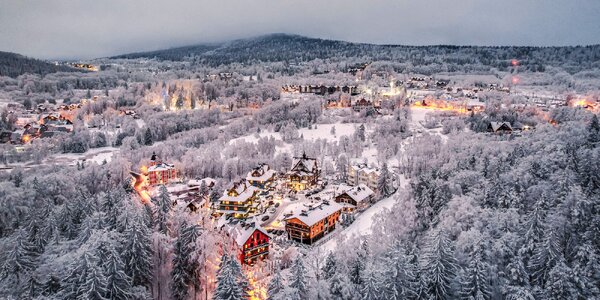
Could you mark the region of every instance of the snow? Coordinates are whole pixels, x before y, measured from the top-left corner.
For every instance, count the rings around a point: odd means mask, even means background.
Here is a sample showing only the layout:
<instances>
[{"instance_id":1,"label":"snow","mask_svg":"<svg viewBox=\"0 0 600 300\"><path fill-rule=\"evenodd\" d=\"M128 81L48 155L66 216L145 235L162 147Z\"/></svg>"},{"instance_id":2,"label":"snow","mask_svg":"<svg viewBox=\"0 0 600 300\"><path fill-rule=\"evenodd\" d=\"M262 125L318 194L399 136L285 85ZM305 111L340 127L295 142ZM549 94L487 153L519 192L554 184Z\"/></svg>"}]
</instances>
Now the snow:
<instances>
[{"instance_id":1,"label":"snow","mask_svg":"<svg viewBox=\"0 0 600 300\"><path fill-rule=\"evenodd\" d=\"M296 218L308 226L311 226L322 220L327 217L342 209L341 205L333 201L329 201L325 202L320 202L302 203L302 205L297 205L293 208L293 212L291 216L284 218L287 220Z\"/></svg>"}]
</instances>

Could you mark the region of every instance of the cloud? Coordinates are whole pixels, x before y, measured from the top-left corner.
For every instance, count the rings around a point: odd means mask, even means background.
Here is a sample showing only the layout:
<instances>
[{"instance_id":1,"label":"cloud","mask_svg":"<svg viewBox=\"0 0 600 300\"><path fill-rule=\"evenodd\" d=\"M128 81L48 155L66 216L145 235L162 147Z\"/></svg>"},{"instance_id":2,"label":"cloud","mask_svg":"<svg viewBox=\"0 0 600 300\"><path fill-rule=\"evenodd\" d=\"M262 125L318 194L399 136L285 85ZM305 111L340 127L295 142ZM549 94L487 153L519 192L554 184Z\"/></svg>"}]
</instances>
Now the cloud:
<instances>
[{"instance_id":1,"label":"cloud","mask_svg":"<svg viewBox=\"0 0 600 300\"><path fill-rule=\"evenodd\" d=\"M154 50L203 42L220 41L277 32L282 32L360 42L421 45L436 44L503 45L571 45L600 43L600 0L580 0L576 2L565 0L526 1L516 0L366 0L362 1L336 0L317 1L313 0L223 0L219 1L191 0L162 1L154 0L48 0L44 1L24 0L0 0L0 50L11 51L42 58L91 58L144 50Z\"/></svg>"}]
</instances>

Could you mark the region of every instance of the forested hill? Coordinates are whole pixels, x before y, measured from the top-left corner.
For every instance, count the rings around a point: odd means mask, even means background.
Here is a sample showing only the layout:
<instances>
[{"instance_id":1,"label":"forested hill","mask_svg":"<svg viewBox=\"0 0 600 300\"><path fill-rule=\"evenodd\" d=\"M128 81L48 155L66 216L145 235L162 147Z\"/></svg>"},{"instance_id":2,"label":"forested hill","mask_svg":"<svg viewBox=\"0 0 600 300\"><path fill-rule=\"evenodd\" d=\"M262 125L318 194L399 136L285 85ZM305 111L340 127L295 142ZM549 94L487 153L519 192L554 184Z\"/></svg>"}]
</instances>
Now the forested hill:
<instances>
[{"instance_id":1,"label":"forested hill","mask_svg":"<svg viewBox=\"0 0 600 300\"><path fill-rule=\"evenodd\" d=\"M80 71L66 66L56 65L40 60L30 58L14 53L0 51L0 76L16 77L26 73L30 73L44 75L51 73L63 71L62 72Z\"/></svg>"},{"instance_id":2,"label":"forested hill","mask_svg":"<svg viewBox=\"0 0 600 300\"><path fill-rule=\"evenodd\" d=\"M534 71L541 71L548 66L559 66L571 72L597 67L600 59L600 45L565 47L519 47L449 46L445 45L433 46L412 46L363 44L321 39L285 34L272 34L255 38L238 40L219 44L209 44L122 55L113 58L138 58L142 57L176 61L191 60L213 66L234 63L269 62L301 62L319 59L354 58L366 60L410 61L415 65L448 64L451 72L452 66L477 65L501 69L509 67L510 59L519 59L523 69Z\"/></svg>"}]
</instances>

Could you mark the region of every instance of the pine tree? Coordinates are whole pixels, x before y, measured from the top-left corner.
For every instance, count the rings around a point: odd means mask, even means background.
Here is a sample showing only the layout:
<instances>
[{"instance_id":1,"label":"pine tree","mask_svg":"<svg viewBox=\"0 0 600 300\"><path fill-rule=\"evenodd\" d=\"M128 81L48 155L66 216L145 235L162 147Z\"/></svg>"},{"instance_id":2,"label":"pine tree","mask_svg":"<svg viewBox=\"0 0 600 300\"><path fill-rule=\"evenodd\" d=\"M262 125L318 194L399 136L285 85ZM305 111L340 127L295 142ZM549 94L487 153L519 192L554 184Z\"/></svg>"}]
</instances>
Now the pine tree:
<instances>
[{"instance_id":1,"label":"pine tree","mask_svg":"<svg viewBox=\"0 0 600 300\"><path fill-rule=\"evenodd\" d=\"M566 264L563 259L559 259L558 261L548 274L548 280L546 284L546 294L549 299L554 299L558 300L567 299L583 299L582 295L577 292L575 280L574 275L571 269Z\"/></svg>"},{"instance_id":2,"label":"pine tree","mask_svg":"<svg viewBox=\"0 0 600 300\"><path fill-rule=\"evenodd\" d=\"M168 219L169 213L171 209L171 202L169 194L167 188L162 184L159 189L159 195L157 199L153 199L155 202L154 213L156 223L158 227L157 229L159 233L168 234Z\"/></svg>"},{"instance_id":3,"label":"pine tree","mask_svg":"<svg viewBox=\"0 0 600 300\"><path fill-rule=\"evenodd\" d=\"M360 141L365 142L366 138L365 132L365 128L364 124L362 124L357 128L356 135L357 137Z\"/></svg>"},{"instance_id":4,"label":"pine tree","mask_svg":"<svg viewBox=\"0 0 600 300\"><path fill-rule=\"evenodd\" d=\"M406 250L400 245L400 242L395 242L390 249L388 253L384 256L383 281L383 290L385 293L387 299L396 300L411 298L415 297L417 293L415 289L416 282L415 273L415 266L406 254Z\"/></svg>"},{"instance_id":5,"label":"pine tree","mask_svg":"<svg viewBox=\"0 0 600 300\"><path fill-rule=\"evenodd\" d=\"M216 300L239 300L247 298L242 288L239 284L238 278L239 274L236 274L233 268L234 264L230 261L236 258L231 258L224 254L221 260L220 267L217 276L217 287L215 291L214 298Z\"/></svg>"},{"instance_id":6,"label":"pine tree","mask_svg":"<svg viewBox=\"0 0 600 300\"><path fill-rule=\"evenodd\" d=\"M137 216L125 231L124 236L125 243L122 254L125 265L126 274L131 278L133 286L139 285L146 286L149 284L152 277L151 270L152 266L151 262L152 254L151 242L150 235L146 226L139 216Z\"/></svg>"},{"instance_id":7,"label":"pine tree","mask_svg":"<svg viewBox=\"0 0 600 300\"><path fill-rule=\"evenodd\" d=\"M347 276L341 272L336 272L333 277L329 281L330 285L329 286L329 292L333 299L340 299L345 300L353 298L352 285Z\"/></svg>"},{"instance_id":8,"label":"pine tree","mask_svg":"<svg viewBox=\"0 0 600 300\"><path fill-rule=\"evenodd\" d=\"M381 299L380 294L378 283L380 282L380 278L379 278L374 270L369 268L363 272L362 277L363 277L361 281L363 282L361 290L361 300L374 300Z\"/></svg>"},{"instance_id":9,"label":"pine tree","mask_svg":"<svg viewBox=\"0 0 600 300\"><path fill-rule=\"evenodd\" d=\"M152 145L153 143L152 133L149 127L147 128L146 129L144 135L144 145Z\"/></svg>"},{"instance_id":10,"label":"pine tree","mask_svg":"<svg viewBox=\"0 0 600 300\"><path fill-rule=\"evenodd\" d=\"M267 292L268 298L266 299L271 300L276 300L283 299L283 291L284 287L283 284L283 280L279 270L276 270L275 274L269 283Z\"/></svg>"},{"instance_id":11,"label":"pine tree","mask_svg":"<svg viewBox=\"0 0 600 300\"><path fill-rule=\"evenodd\" d=\"M483 299L490 299L491 293L489 274L490 266L484 259L482 246L476 246L471 256L469 264L465 271L465 275L461 283L462 289L461 293L464 298Z\"/></svg>"},{"instance_id":12,"label":"pine tree","mask_svg":"<svg viewBox=\"0 0 600 300\"><path fill-rule=\"evenodd\" d=\"M600 123L598 119L598 116L594 114L590 123L587 127L588 133L588 144L592 147L597 144L600 143Z\"/></svg>"},{"instance_id":13,"label":"pine tree","mask_svg":"<svg viewBox=\"0 0 600 300\"><path fill-rule=\"evenodd\" d=\"M292 277L288 280L290 288L294 289L291 297L298 300L304 299L308 299L308 288L306 276L307 272L302 259L299 255L293 264L290 275Z\"/></svg>"},{"instance_id":14,"label":"pine tree","mask_svg":"<svg viewBox=\"0 0 600 300\"><path fill-rule=\"evenodd\" d=\"M422 250L421 261L421 270L427 295L432 299L447 299L453 294L450 286L452 281L456 275L457 267L453 251L452 244L443 230L438 229L431 231L427 237L426 242Z\"/></svg>"},{"instance_id":15,"label":"pine tree","mask_svg":"<svg viewBox=\"0 0 600 300\"><path fill-rule=\"evenodd\" d=\"M352 262L350 266L350 281L354 284L359 286L363 284L362 279L362 273L366 266L366 261L369 256L368 245L366 240L362 242L361 247L357 251L357 255Z\"/></svg>"},{"instance_id":16,"label":"pine tree","mask_svg":"<svg viewBox=\"0 0 600 300\"><path fill-rule=\"evenodd\" d=\"M544 287L550 271L561 257L562 256L558 237L554 230L549 229L541 242L537 243L534 253L529 262L529 266L533 280L533 282L542 287Z\"/></svg>"},{"instance_id":17,"label":"pine tree","mask_svg":"<svg viewBox=\"0 0 600 300\"><path fill-rule=\"evenodd\" d=\"M87 251L80 256L73 266L70 273L64 281L60 293L60 298L67 299L96 299L101 300L108 299L104 296L107 294L107 280L99 264L100 262L97 256L90 251Z\"/></svg>"},{"instance_id":18,"label":"pine tree","mask_svg":"<svg viewBox=\"0 0 600 300\"><path fill-rule=\"evenodd\" d=\"M194 249L198 235L198 225L189 225L184 221L180 224L179 235L175 243L173 258L173 268L171 272L172 282L172 293L175 299L186 299L190 286L197 287L200 279L199 274L200 265L193 255Z\"/></svg>"},{"instance_id":19,"label":"pine tree","mask_svg":"<svg viewBox=\"0 0 600 300\"><path fill-rule=\"evenodd\" d=\"M391 179L389 171L386 162L384 162L380 171L380 173L379 177L377 181L377 189L378 197L379 199L384 198L392 194L393 192L391 184Z\"/></svg>"},{"instance_id":20,"label":"pine tree","mask_svg":"<svg viewBox=\"0 0 600 300\"><path fill-rule=\"evenodd\" d=\"M108 257L108 258L105 262L105 272L107 279L107 298L111 299L120 300L124 300L132 298L130 292L131 286L131 279L125 272L125 265L120 256L116 251L110 251Z\"/></svg>"},{"instance_id":21,"label":"pine tree","mask_svg":"<svg viewBox=\"0 0 600 300\"><path fill-rule=\"evenodd\" d=\"M22 229L14 234L15 238L12 244L13 246L8 253L0 269L0 280L6 280L11 276L15 285L19 284L24 274L34 269L36 264L36 258L37 254L35 251L35 247L27 241L26 234Z\"/></svg>"},{"instance_id":22,"label":"pine tree","mask_svg":"<svg viewBox=\"0 0 600 300\"><path fill-rule=\"evenodd\" d=\"M327 256L326 259L325 264L322 269L323 276L325 280L329 280L330 279L334 276L337 271L337 263L335 257L331 251Z\"/></svg>"}]
</instances>

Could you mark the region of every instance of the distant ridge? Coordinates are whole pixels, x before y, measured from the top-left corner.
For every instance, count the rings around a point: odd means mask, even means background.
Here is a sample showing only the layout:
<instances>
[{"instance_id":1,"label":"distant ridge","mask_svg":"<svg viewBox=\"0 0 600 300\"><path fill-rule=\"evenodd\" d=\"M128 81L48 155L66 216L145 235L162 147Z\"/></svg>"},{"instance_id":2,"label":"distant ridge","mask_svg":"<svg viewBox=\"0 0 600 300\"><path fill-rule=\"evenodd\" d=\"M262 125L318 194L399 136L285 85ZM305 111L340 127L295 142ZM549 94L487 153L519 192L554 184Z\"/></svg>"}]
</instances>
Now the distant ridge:
<instances>
[{"instance_id":1,"label":"distant ridge","mask_svg":"<svg viewBox=\"0 0 600 300\"><path fill-rule=\"evenodd\" d=\"M79 72L81 71L70 67L62 65L56 65L44 61L23 56L19 54L8 52L4 52L0 51L0 76L16 77L28 73L43 75L58 72Z\"/></svg>"},{"instance_id":2,"label":"distant ridge","mask_svg":"<svg viewBox=\"0 0 600 300\"><path fill-rule=\"evenodd\" d=\"M551 47L501 46L466 46L444 45L423 46L383 45L356 43L307 37L296 35L279 33L244 39L240 39L222 43L204 44L161 50L120 55L111 58L142 58L177 61L187 60L212 66L226 65L233 63L277 62L296 63L318 59L353 58L364 61L375 61L379 60L404 62L409 61L415 65L424 66L446 62L453 65L477 65L492 68L505 69L509 67L509 60L515 58L520 60L525 69L533 71L541 71L547 66L560 66L571 72L593 67L594 62L600 60L600 45Z\"/></svg>"}]
</instances>

